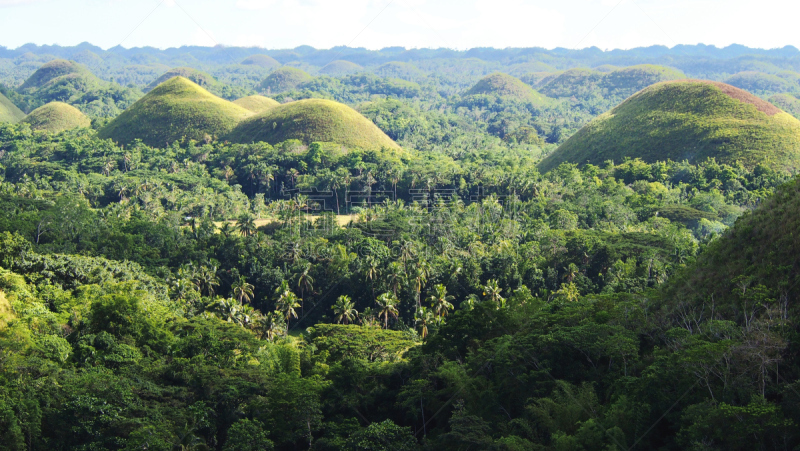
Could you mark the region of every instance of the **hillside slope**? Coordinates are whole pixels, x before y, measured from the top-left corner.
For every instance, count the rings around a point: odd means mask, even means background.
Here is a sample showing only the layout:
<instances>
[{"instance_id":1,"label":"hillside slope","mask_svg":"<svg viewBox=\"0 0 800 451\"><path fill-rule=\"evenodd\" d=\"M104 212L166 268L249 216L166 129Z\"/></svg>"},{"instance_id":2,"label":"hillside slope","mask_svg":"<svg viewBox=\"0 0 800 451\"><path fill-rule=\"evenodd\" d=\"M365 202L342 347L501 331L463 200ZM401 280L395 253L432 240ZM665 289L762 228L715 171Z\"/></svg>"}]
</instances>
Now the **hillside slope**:
<instances>
[{"instance_id":1,"label":"hillside slope","mask_svg":"<svg viewBox=\"0 0 800 451\"><path fill-rule=\"evenodd\" d=\"M0 122L5 122L16 123L23 119L25 116L24 112L15 105L6 97L0 92Z\"/></svg>"},{"instance_id":2,"label":"hillside slope","mask_svg":"<svg viewBox=\"0 0 800 451\"><path fill-rule=\"evenodd\" d=\"M382 148L399 149L401 148L375 125L359 113L346 105L328 100L308 99L284 104L242 121L227 138L233 142L246 143L262 141L273 144L290 139L297 139L307 144L315 141L322 142L331 142L353 147L378 150Z\"/></svg>"},{"instance_id":3,"label":"hillside slope","mask_svg":"<svg viewBox=\"0 0 800 451\"><path fill-rule=\"evenodd\" d=\"M312 79L311 75L300 69L292 67L280 67L267 76L259 85L258 90L268 94L275 94L291 90L296 88L301 84Z\"/></svg>"},{"instance_id":4,"label":"hillside slope","mask_svg":"<svg viewBox=\"0 0 800 451\"><path fill-rule=\"evenodd\" d=\"M252 95L235 100L233 103L255 113L259 113L280 105L280 103L273 99L258 95Z\"/></svg>"},{"instance_id":5,"label":"hillside slope","mask_svg":"<svg viewBox=\"0 0 800 451\"><path fill-rule=\"evenodd\" d=\"M237 123L253 113L242 107L215 96L193 82L183 77L176 77L161 84L98 132L101 138L109 138L121 144L129 144L138 139L151 146L161 146L184 138L198 140L225 135L231 131Z\"/></svg>"},{"instance_id":6,"label":"hillside slope","mask_svg":"<svg viewBox=\"0 0 800 451\"><path fill-rule=\"evenodd\" d=\"M498 96L502 98L508 98L522 101L526 101L540 105L548 103L548 99L520 80L507 74L496 72L483 78L465 93L464 96L483 95Z\"/></svg>"},{"instance_id":7,"label":"hillside slope","mask_svg":"<svg viewBox=\"0 0 800 451\"><path fill-rule=\"evenodd\" d=\"M647 162L668 160L698 162L714 157L718 162L732 163L738 161L750 168L762 164L778 170L789 170L800 167L800 121L771 104L737 88L722 83L693 80L660 83L637 93L617 107L592 121L565 142L554 152L540 163L540 170L547 171L564 162L600 164L608 160L619 162L626 158L640 158Z\"/></svg>"},{"instance_id":8,"label":"hillside slope","mask_svg":"<svg viewBox=\"0 0 800 451\"><path fill-rule=\"evenodd\" d=\"M68 104L61 102L52 102L36 109L22 120L30 125L33 130L55 133L76 128L82 128L91 126L91 120L79 110Z\"/></svg>"}]
</instances>

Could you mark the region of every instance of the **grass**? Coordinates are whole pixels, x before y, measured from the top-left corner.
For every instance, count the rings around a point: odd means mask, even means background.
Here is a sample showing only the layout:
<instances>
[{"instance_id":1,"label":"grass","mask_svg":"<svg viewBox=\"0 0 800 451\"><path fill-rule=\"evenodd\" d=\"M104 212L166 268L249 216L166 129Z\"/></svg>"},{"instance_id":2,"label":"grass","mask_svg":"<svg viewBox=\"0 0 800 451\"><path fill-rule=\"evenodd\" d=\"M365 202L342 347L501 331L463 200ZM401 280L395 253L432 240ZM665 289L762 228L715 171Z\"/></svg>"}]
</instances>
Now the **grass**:
<instances>
[{"instance_id":1,"label":"grass","mask_svg":"<svg viewBox=\"0 0 800 451\"><path fill-rule=\"evenodd\" d=\"M15 105L7 98L0 92L0 122L5 122L16 123L22 120L25 116L24 112Z\"/></svg>"},{"instance_id":2,"label":"grass","mask_svg":"<svg viewBox=\"0 0 800 451\"><path fill-rule=\"evenodd\" d=\"M278 101L270 98L258 95L253 95L234 100L233 103L255 113L260 113L280 105Z\"/></svg>"},{"instance_id":3,"label":"grass","mask_svg":"<svg viewBox=\"0 0 800 451\"><path fill-rule=\"evenodd\" d=\"M769 97L769 102L786 112L792 115L796 118L800 119L800 99L790 94L777 94Z\"/></svg>"},{"instance_id":4,"label":"grass","mask_svg":"<svg viewBox=\"0 0 800 451\"><path fill-rule=\"evenodd\" d=\"M401 148L373 123L352 108L334 101L318 99L307 99L281 105L242 121L227 138L232 142L245 143L262 141L273 144L290 139L297 139L307 144L314 142L329 142L357 148L379 150L383 148L399 150Z\"/></svg>"},{"instance_id":5,"label":"grass","mask_svg":"<svg viewBox=\"0 0 800 451\"><path fill-rule=\"evenodd\" d=\"M281 66L281 63L271 57L267 55L261 54L252 55L244 59L240 64L247 65L253 65L269 69L274 69Z\"/></svg>"},{"instance_id":6,"label":"grass","mask_svg":"<svg viewBox=\"0 0 800 451\"><path fill-rule=\"evenodd\" d=\"M221 88L221 84L211 75L193 68L185 67L178 67L170 70L163 74L142 90L145 92L149 92L166 81L179 76L188 79L207 90L218 92Z\"/></svg>"},{"instance_id":7,"label":"grass","mask_svg":"<svg viewBox=\"0 0 800 451\"><path fill-rule=\"evenodd\" d=\"M62 102L51 102L32 111L23 121L29 124L33 130L51 133L55 133L76 128L86 128L91 126L91 120L79 110L72 106Z\"/></svg>"},{"instance_id":8,"label":"grass","mask_svg":"<svg viewBox=\"0 0 800 451\"><path fill-rule=\"evenodd\" d=\"M0 330L4 329L7 324L12 321L15 317L13 308L10 302L3 291L0 289Z\"/></svg>"},{"instance_id":9,"label":"grass","mask_svg":"<svg viewBox=\"0 0 800 451\"><path fill-rule=\"evenodd\" d=\"M311 75L300 69L286 66L278 68L266 77L259 85L259 90L268 94L275 94L291 90L296 88L301 84L312 79Z\"/></svg>"},{"instance_id":10,"label":"grass","mask_svg":"<svg viewBox=\"0 0 800 451\"><path fill-rule=\"evenodd\" d=\"M800 121L770 104L744 91L722 83L693 80L683 80L656 84L636 94L617 107L592 121L565 142L552 154L540 163L540 170L547 171L564 162L580 164L601 164L608 160L620 162L625 158L640 158L647 162L668 160L698 162L713 158L722 163L733 163L737 161L750 168L763 164L777 170L789 170L800 167Z\"/></svg>"},{"instance_id":11,"label":"grass","mask_svg":"<svg viewBox=\"0 0 800 451\"><path fill-rule=\"evenodd\" d=\"M335 76L348 74L358 72L364 69L363 67L355 63L349 61L341 60L336 60L326 65L319 70L319 73L324 75Z\"/></svg>"},{"instance_id":12,"label":"grass","mask_svg":"<svg viewBox=\"0 0 800 451\"><path fill-rule=\"evenodd\" d=\"M637 65L611 71L604 76L602 81L600 87L609 91L614 95L620 92L626 97L633 94L638 91L654 84L661 82L681 79L685 79L686 75L679 70L663 66L653 65Z\"/></svg>"},{"instance_id":13,"label":"grass","mask_svg":"<svg viewBox=\"0 0 800 451\"><path fill-rule=\"evenodd\" d=\"M465 96L476 95L494 95L506 98L512 98L518 100L527 101L538 105L547 104L549 100L520 80L508 74L497 72L484 77L480 81L464 94Z\"/></svg>"},{"instance_id":14,"label":"grass","mask_svg":"<svg viewBox=\"0 0 800 451\"><path fill-rule=\"evenodd\" d=\"M228 134L240 121L253 113L238 105L215 96L193 82L183 77L174 77L158 86L99 131L98 135L102 138L109 138L121 144L129 144L138 138L148 145L161 147L167 144L184 138L201 141L210 137L220 137Z\"/></svg>"},{"instance_id":15,"label":"grass","mask_svg":"<svg viewBox=\"0 0 800 451\"><path fill-rule=\"evenodd\" d=\"M725 80L725 83L748 91L757 95L797 91L800 87L796 82L779 77L779 76L758 72L747 71L738 73Z\"/></svg>"}]
</instances>

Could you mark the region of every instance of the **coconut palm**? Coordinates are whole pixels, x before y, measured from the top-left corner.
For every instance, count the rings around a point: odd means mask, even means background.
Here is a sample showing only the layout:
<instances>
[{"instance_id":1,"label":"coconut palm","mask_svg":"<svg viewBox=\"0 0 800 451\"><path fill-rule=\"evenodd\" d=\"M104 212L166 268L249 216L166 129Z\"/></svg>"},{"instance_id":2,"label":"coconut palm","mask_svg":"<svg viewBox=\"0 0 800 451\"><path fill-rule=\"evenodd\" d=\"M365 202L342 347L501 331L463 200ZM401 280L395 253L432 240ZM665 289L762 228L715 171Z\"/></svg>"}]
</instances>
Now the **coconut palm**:
<instances>
[{"instance_id":1,"label":"coconut palm","mask_svg":"<svg viewBox=\"0 0 800 451\"><path fill-rule=\"evenodd\" d=\"M252 301L254 294L254 286L246 282L245 276L240 276L238 280L232 284L234 297L241 303L248 302Z\"/></svg>"},{"instance_id":2,"label":"coconut palm","mask_svg":"<svg viewBox=\"0 0 800 451\"><path fill-rule=\"evenodd\" d=\"M433 313L425 307L420 307L415 313L415 321L416 325L420 328L420 332L423 339L427 337L428 333L428 326L434 322L435 320Z\"/></svg>"},{"instance_id":3,"label":"coconut palm","mask_svg":"<svg viewBox=\"0 0 800 451\"><path fill-rule=\"evenodd\" d=\"M394 295L397 296L397 291L400 285L404 284L405 278L405 271L402 265L398 261L390 263L388 272L386 276L388 283Z\"/></svg>"},{"instance_id":4,"label":"coconut palm","mask_svg":"<svg viewBox=\"0 0 800 451\"><path fill-rule=\"evenodd\" d=\"M499 309L505 305L505 299L501 296L502 288L499 287L497 279L490 279L487 283L483 288L483 294L488 300L496 303Z\"/></svg>"},{"instance_id":5,"label":"coconut palm","mask_svg":"<svg viewBox=\"0 0 800 451\"><path fill-rule=\"evenodd\" d=\"M296 308L300 307L302 299L298 298L288 287L288 283L284 280L276 291L277 298L276 305L277 310L281 312L285 318L287 322L292 318L298 318L296 311Z\"/></svg>"},{"instance_id":6,"label":"coconut palm","mask_svg":"<svg viewBox=\"0 0 800 451\"><path fill-rule=\"evenodd\" d=\"M303 271L297 276L297 286L301 292L301 298L304 298L304 294L306 290L310 291L314 290L313 289L314 278L310 275L311 265L309 262L305 267Z\"/></svg>"},{"instance_id":7,"label":"coconut palm","mask_svg":"<svg viewBox=\"0 0 800 451\"><path fill-rule=\"evenodd\" d=\"M388 319L391 315L395 320L398 316L398 312L397 305L400 301L391 293L382 293L376 300L378 308L378 317L384 316L384 328L388 328Z\"/></svg>"},{"instance_id":8,"label":"coconut palm","mask_svg":"<svg viewBox=\"0 0 800 451\"><path fill-rule=\"evenodd\" d=\"M237 227L240 233L244 236L250 236L256 233L257 228L255 223L255 219L253 215L249 213L243 213L237 220Z\"/></svg>"},{"instance_id":9,"label":"coconut palm","mask_svg":"<svg viewBox=\"0 0 800 451\"><path fill-rule=\"evenodd\" d=\"M336 302L332 308L334 312L337 323L343 323L346 325L355 320L358 316L358 312L354 307L355 305L350 296L343 295L338 297Z\"/></svg>"},{"instance_id":10,"label":"coconut palm","mask_svg":"<svg viewBox=\"0 0 800 451\"><path fill-rule=\"evenodd\" d=\"M194 282L201 293L209 297L213 296L215 292L214 287L219 286L219 280L216 274L218 268L214 267L210 267L202 266L199 271L196 272L194 276Z\"/></svg>"},{"instance_id":11,"label":"coconut palm","mask_svg":"<svg viewBox=\"0 0 800 451\"><path fill-rule=\"evenodd\" d=\"M454 307L451 301L455 299L453 296L447 294L447 290L445 286L441 284L434 285L434 293L428 297L428 300L431 304L434 312L437 317L441 318L447 315L448 311L454 308Z\"/></svg>"}]
</instances>

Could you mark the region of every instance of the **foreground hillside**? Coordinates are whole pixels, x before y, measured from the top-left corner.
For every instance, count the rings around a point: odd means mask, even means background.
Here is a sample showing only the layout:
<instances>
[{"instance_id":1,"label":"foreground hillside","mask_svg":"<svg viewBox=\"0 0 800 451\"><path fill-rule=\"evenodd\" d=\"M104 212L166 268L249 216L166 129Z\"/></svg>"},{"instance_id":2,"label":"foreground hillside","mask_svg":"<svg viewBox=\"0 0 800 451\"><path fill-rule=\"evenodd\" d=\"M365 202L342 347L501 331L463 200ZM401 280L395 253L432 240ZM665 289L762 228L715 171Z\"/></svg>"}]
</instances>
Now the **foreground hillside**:
<instances>
[{"instance_id":1,"label":"foreground hillside","mask_svg":"<svg viewBox=\"0 0 800 451\"><path fill-rule=\"evenodd\" d=\"M15 123L19 121L26 116L23 111L22 111L0 92L0 122L6 122Z\"/></svg>"},{"instance_id":2,"label":"foreground hillside","mask_svg":"<svg viewBox=\"0 0 800 451\"><path fill-rule=\"evenodd\" d=\"M609 160L620 161L626 158L639 158L648 162L668 160L698 162L711 158L730 164L739 162L750 168L761 165L788 171L800 166L800 121L772 105L742 90L721 83L695 80L659 83L638 93L617 107L594 120L569 139L541 163L540 168L545 172L564 162L600 165Z\"/></svg>"},{"instance_id":3,"label":"foreground hillside","mask_svg":"<svg viewBox=\"0 0 800 451\"><path fill-rule=\"evenodd\" d=\"M201 141L226 135L243 119L251 114L249 110L215 96L193 82L183 77L174 77L158 86L99 131L98 135L103 138L109 138L120 144L129 144L138 139L151 146L159 146L185 139Z\"/></svg>"}]
</instances>

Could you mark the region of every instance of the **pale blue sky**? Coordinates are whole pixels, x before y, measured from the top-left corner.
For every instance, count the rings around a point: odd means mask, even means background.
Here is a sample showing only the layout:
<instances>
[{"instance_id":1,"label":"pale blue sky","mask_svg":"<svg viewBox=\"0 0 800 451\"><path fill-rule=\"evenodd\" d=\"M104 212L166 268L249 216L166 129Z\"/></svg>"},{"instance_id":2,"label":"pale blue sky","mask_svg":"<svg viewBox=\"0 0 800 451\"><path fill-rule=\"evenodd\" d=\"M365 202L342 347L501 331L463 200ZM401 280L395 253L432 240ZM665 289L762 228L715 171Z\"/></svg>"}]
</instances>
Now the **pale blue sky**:
<instances>
[{"instance_id":1,"label":"pale blue sky","mask_svg":"<svg viewBox=\"0 0 800 451\"><path fill-rule=\"evenodd\" d=\"M703 43L724 46L734 43L763 48L800 46L796 21L800 14L800 2L769 0L510 0L162 0L0 0L0 45L15 48L25 43L73 45L86 41L104 48L121 44L125 47L150 46L161 48L189 45L233 45L290 48L305 44L320 48L344 45L377 49L388 46L469 48L476 47L574 47L627 48L657 44L666 45Z\"/></svg>"}]
</instances>

